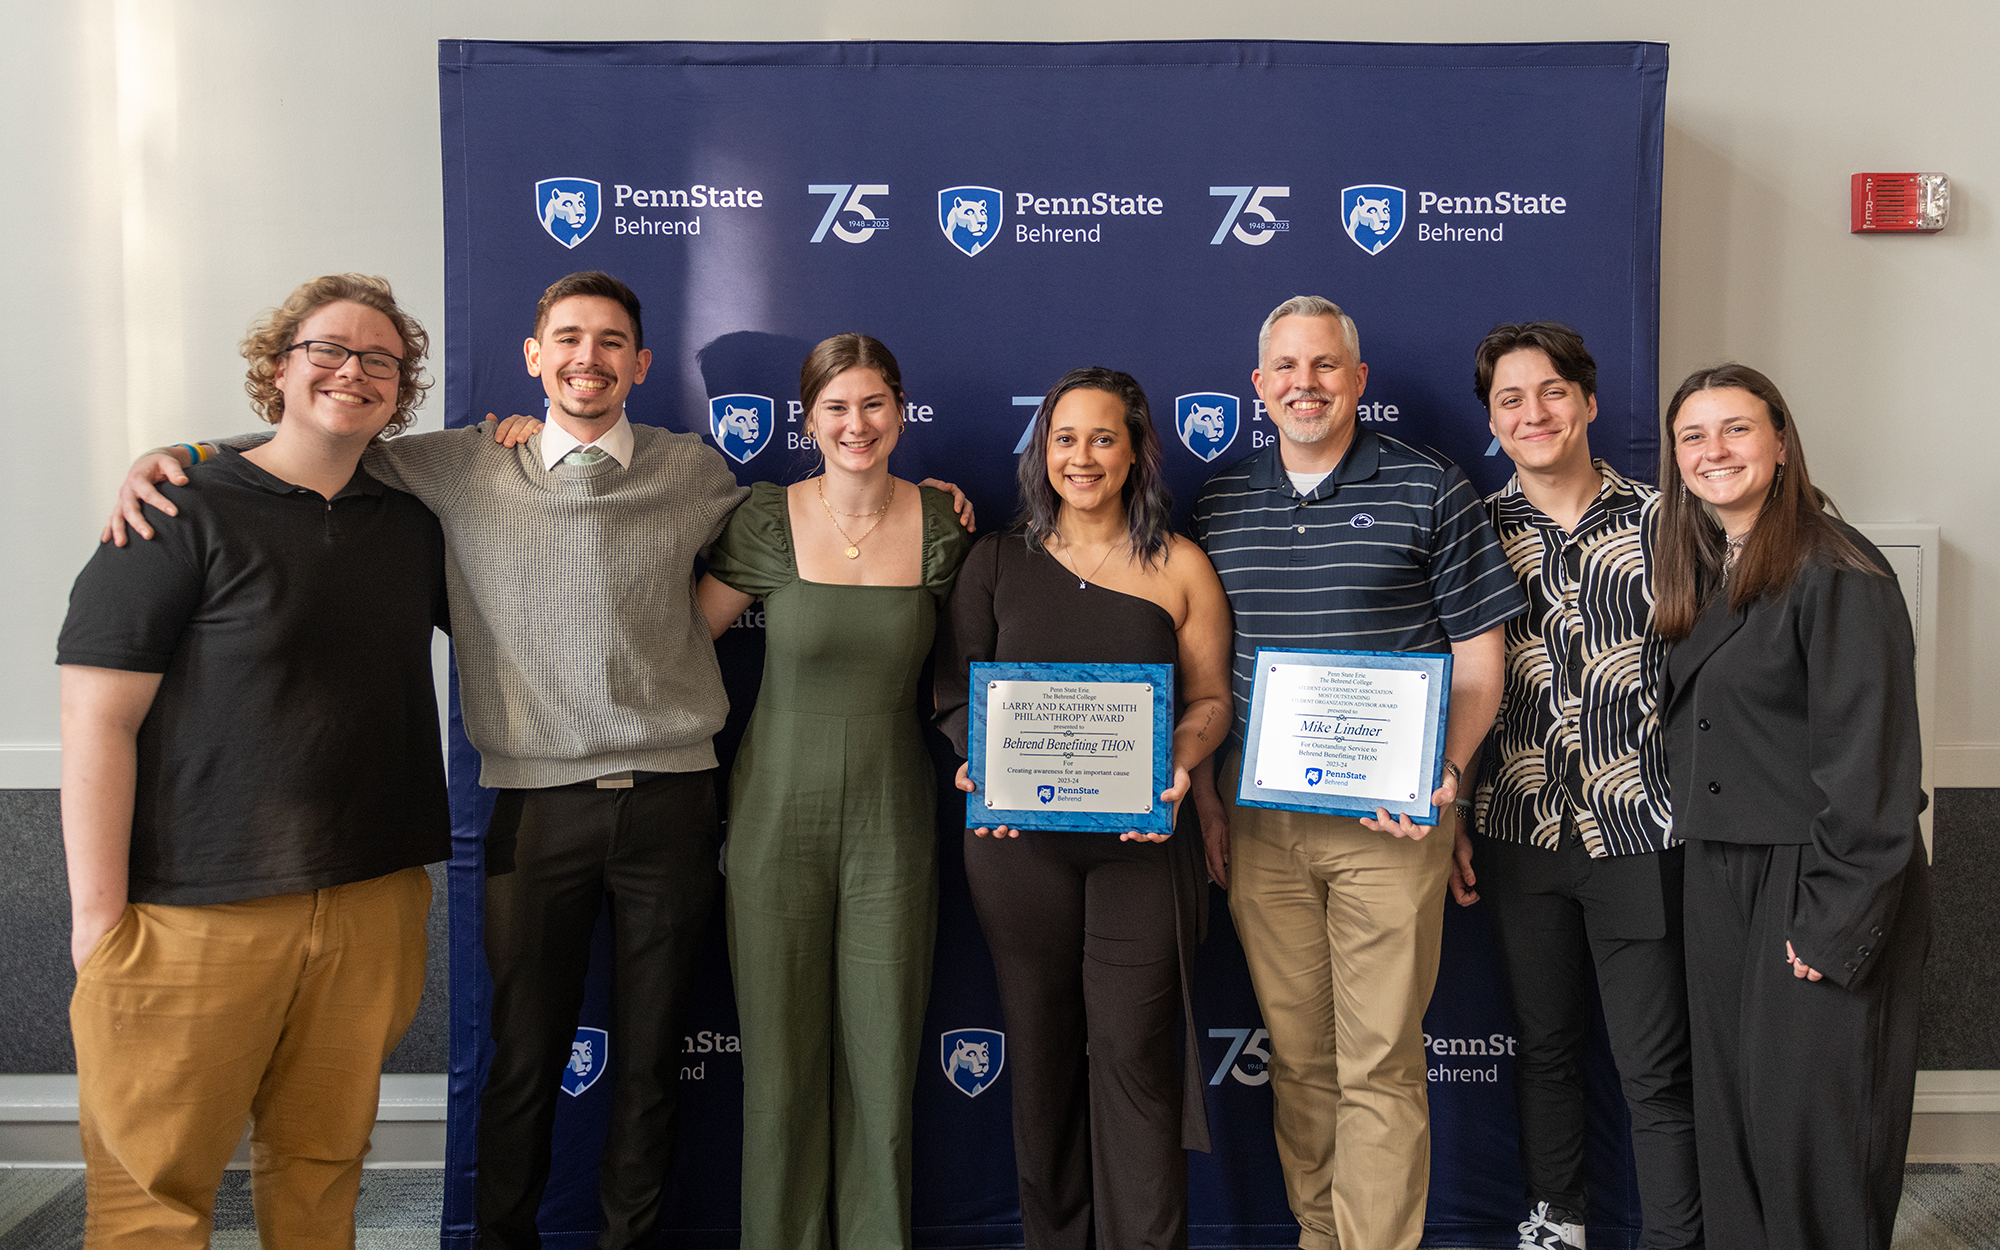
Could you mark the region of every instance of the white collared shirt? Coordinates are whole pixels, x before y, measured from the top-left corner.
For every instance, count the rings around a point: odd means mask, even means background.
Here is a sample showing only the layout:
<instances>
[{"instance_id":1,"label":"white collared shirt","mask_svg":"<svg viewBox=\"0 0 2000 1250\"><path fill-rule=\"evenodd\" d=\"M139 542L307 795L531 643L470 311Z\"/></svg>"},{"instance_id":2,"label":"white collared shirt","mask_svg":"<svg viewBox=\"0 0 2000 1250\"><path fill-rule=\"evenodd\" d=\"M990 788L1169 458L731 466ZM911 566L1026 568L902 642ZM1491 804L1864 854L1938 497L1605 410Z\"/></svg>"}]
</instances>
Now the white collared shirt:
<instances>
[{"instance_id":1,"label":"white collared shirt","mask_svg":"<svg viewBox=\"0 0 2000 1250\"><path fill-rule=\"evenodd\" d=\"M541 434L540 451L545 470L550 470L572 451L582 447L594 447L608 454L622 467L629 467L633 456L634 436L629 420L622 411L619 419L608 431L590 444L581 443L557 421L551 420L546 423Z\"/></svg>"}]
</instances>

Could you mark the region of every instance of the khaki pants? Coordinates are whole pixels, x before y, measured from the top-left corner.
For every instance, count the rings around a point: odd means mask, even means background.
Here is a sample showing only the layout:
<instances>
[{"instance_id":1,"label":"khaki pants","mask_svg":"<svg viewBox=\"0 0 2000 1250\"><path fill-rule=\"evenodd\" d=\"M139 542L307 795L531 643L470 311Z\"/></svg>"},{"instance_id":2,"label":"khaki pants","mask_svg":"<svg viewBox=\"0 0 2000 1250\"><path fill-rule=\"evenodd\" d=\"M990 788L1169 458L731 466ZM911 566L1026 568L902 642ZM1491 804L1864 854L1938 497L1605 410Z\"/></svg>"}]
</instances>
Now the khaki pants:
<instances>
[{"instance_id":1,"label":"khaki pants","mask_svg":"<svg viewBox=\"0 0 2000 1250\"><path fill-rule=\"evenodd\" d=\"M1276 1140L1291 1207L1301 1226L1300 1246L1310 1250L1408 1250L1421 1238L1429 1180L1429 1124L1422 1024L1439 968L1442 913L1455 826L1449 812L1419 841L1371 831L1352 818L1235 806L1234 763L1224 773L1231 820L1230 907L1270 1040Z\"/></svg>"},{"instance_id":2,"label":"khaki pants","mask_svg":"<svg viewBox=\"0 0 2000 1250\"><path fill-rule=\"evenodd\" d=\"M253 1208L263 1247L352 1247L353 1211L378 1101L381 1066L416 1014L424 976L430 881L421 867L323 890L206 906L133 905L85 961L70 1008L79 1074L80 1127L86 1167L86 1247L208 1245L215 1191L248 1121L252 1123Z\"/></svg>"}]
</instances>

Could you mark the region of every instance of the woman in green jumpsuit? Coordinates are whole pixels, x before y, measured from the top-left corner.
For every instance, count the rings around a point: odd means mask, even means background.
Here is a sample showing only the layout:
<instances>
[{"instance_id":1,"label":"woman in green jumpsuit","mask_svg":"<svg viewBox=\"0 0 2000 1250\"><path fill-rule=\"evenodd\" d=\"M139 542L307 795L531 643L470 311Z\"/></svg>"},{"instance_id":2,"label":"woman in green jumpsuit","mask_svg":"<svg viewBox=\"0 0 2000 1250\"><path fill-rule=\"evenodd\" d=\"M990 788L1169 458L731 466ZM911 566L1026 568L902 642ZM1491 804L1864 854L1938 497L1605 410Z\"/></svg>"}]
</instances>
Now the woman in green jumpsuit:
<instances>
[{"instance_id":1,"label":"woman in green jumpsuit","mask_svg":"<svg viewBox=\"0 0 2000 1250\"><path fill-rule=\"evenodd\" d=\"M970 544L946 494L891 477L886 463L902 426L904 401L896 361L875 339L849 333L820 343L801 368L801 397L826 473L788 488L759 482L716 544L699 597L717 636L756 598L765 601L766 655L761 690L732 773L726 864L728 936L743 1043L744 1103L742 1245L763 1250L867 1250L910 1246L911 1102L930 976L936 905L934 773L923 737L918 675L932 647L937 614Z\"/></svg>"}]
</instances>

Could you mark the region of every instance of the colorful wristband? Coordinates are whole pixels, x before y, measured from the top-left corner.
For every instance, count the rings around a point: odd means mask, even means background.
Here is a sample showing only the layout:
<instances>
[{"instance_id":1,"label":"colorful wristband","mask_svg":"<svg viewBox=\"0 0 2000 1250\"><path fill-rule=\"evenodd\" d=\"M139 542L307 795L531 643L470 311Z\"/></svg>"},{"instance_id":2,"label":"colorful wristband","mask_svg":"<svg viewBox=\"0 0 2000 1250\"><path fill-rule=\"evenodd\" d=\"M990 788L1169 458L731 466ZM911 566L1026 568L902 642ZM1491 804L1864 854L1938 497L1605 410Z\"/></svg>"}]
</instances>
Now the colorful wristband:
<instances>
[{"instance_id":1,"label":"colorful wristband","mask_svg":"<svg viewBox=\"0 0 2000 1250\"><path fill-rule=\"evenodd\" d=\"M197 465L204 462L207 457L199 445L188 443L179 443L171 446L186 449L192 458L192 464Z\"/></svg>"}]
</instances>

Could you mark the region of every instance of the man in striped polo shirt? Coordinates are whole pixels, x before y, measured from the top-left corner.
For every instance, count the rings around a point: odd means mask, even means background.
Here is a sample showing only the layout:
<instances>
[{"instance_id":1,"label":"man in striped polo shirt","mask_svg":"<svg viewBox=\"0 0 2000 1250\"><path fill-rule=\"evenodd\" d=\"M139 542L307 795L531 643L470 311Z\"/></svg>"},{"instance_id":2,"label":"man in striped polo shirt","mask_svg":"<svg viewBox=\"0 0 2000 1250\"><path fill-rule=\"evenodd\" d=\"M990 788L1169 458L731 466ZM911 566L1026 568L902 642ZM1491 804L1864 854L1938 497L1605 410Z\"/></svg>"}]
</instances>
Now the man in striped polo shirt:
<instances>
[{"instance_id":1,"label":"man in striped polo shirt","mask_svg":"<svg viewBox=\"0 0 2000 1250\"><path fill-rule=\"evenodd\" d=\"M1490 726L1502 689L1503 624L1526 605L1476 492L1457 467L1439 455L1357 427L1357 404L1368 378L1353 320L1325 298L1297 295L1264 320L1252 383L1279 432L1277 442L1216 474L1197 501L1192 526L1223 582L1235 616L1233 745L1221 767L1205 765L1195 785L1211 876L1224 885L1269 1036L1277 1145L1303 1250L1408 1250L1420 1241L1428 1192L1429 1124L1421 1021L1435 985L1459 775ZM1404 817L1368 820L1234 805L1257 647L1450 652L1454 657L1444 783L1432 796L1445 825L1433 836Z\"/></svg>"},{"instance_id":2,"label":"man in striped polo shirt","mask_svg":"<svg viewBox=\"0 0 2000 1250\"><path fill-rule=\"evenodd\" d=\"M1649 568L1658 492L1591 458L1587 429L1596 416L1595 365L1577 332L1556 322L1495 326L1476 350L1474 388L1516 473L1487 503L1501 543L1530 601L1529 611L1506 625L1506 672L1501 709L1478 770L1476 847L1464 820L1457 834L1452 892L1462 906L1486 897L1520 1030L1514 1074L1529 1211L1519 1245L1545 1250L1586 1245L1585 1098L1580 1069L1593 1015L1589 986L1593 971L1628 1106L1647 1250L1701 1246L1703 1229L1693 1130L1689 1025L1681 940L1682 849L1672 837L1664 738L1659 734L1657 697L1667 644L1649 628L1653 602Z\"/></svg>"}]
</instances>

